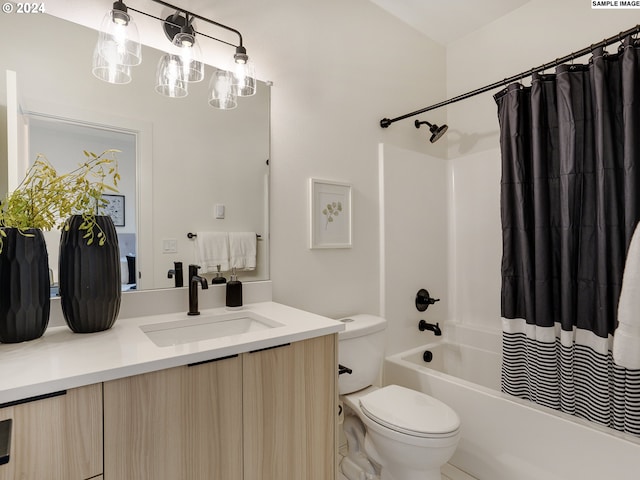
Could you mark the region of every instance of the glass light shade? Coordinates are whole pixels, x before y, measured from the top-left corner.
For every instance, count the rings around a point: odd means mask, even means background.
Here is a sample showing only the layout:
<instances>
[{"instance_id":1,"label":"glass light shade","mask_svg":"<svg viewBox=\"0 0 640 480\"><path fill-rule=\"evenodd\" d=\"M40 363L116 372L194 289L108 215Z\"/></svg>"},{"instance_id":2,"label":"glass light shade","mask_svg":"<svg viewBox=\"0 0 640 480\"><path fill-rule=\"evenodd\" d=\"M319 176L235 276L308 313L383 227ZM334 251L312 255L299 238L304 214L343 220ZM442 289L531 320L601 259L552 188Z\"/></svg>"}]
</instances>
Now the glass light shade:
<instances>
[{"instance_id":1,"label":"glass light shade","mask_svg":"<svg viewBox=\"0 0 640 480\"><path fill-rule=\"evenodd\" d=\"M209 85L209 99L208 101L211 106L221 109L232 109L237 107L237 98L236 91L233 85L233 75L229 71L217 69L214 69Z\"/></svg>"},{"instance_id":2,"label":"glass light shade","mask_svg":"<svg viewBox=\"0 0 640 480\"><path fill-rule=\"evenodd\" d=\"M187 84L184 80L183 67L181 58L177 55L171 54L164 54L159 61L157 69L155 91L163 95L174 98L186 97L188 93Z\"/></svg>"},{"instance_id":3,"label":"glass light shade","mask_svg":"<svg viewBox=\"0 0 640 480\"><path fill-rule=\"evenodd\" d=\"M100 55L97 44L93 54L92 72L95 77L106 82L114 84L128 84L131 80L131 67L126 65L119 64L108 61L104 56Z\"/></svg>"},{"instance_id":4,"label":"glass light shade","mask_svg":"<svg viewBox=\"0 0 640 480\"><path fill-rule=\"evenodd\" d=\"M183 71L183 77L186 82L201 82L204 78L204 65L202 61L202 56L200 47L194 36L188 33L177 33L173 40L174 50L182 59Z\"/></svg>"},{"instance_id":5,"label":"glass light shade","mask_svg":"<svg viewBox=\"0 0 640 480\"><path fill-rule=\"evenodd\" d=\"M99 35L98 44L98 53L111 63L115 63L126 66L135 66L140 64L142 60L142 53L137 26L127 13L119 10L112 10L107 13L103 19Z\"/></svg>"},{"instance_id":6,"label":"glass light shade","mask_svg":"<svg viewBox=\"0 0 640 480\"><path fill-rule=\"evenodd\" d=\"M256 84L255 67L251 59L247 59L246 63L235 63L235 70L233 76L233 84L237 95L242 97L253 96L256 92Z\"/></svg>"}]
</instances>

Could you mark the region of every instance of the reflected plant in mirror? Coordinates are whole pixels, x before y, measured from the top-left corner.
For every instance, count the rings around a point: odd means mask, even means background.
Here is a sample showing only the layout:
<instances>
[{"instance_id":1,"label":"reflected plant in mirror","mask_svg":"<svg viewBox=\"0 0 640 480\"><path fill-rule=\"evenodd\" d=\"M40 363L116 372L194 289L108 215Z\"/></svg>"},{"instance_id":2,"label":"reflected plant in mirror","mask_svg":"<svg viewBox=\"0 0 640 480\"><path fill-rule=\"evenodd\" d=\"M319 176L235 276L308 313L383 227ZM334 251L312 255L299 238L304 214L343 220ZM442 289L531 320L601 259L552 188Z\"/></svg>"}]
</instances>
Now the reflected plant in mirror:
<instances>
[{"instance_id":1,"label":"reflected plant in mirror","mask_svg":"<svg viewBox=\"0 0 640 480\"><path fill-rule=\"evenodd\" d=\"M7 143L15 142L18 153L0 167L8 172L9 184L0 183L0 196L16 187L18 181L11 185L11 171L16 179L23 176L36 152L44 152L57 171L69 171L71 166L64 162L83 149L98 152L111 148L118 149L119 170L122 177L117 189L123 198L125 224L116 227L120 245L123 287L134 277L138 289L173 288L175 283L166 275L176 262L196 263L196 241L186 237L188 232L256 232L259 236L256 270L240 272L244 282L269 279L269 127L270 87L259 81L254 96L238 98L236 109L221 111L208 105L208 81L190 84L187 97L169 98L154 92L155 67L166 52L143 46L144 61L134 69L130 83L113 86L94 77L90 72L97 31L45 14L15 17L4 27L6 35L22 39L19 45L0 44L0 67L15 72L17 88L12 91L4 73L0 77L0 110L7 110ZM52 269L57 263L59 231L45 233ZM59 52L63 50L75 61L59 63ZM216 216L216 205L225 205L224 219ZM204 65L208 76L213 72L212 66ZM47 71L47 82L42 81L42 71ZM23 31L39 32L25 37Z\"/></svg>"},{"instance_id":2,"label":"reflected plant in mirror","mask_svg":"<svg viewBox=\"0 0 640 480\"><path fill-rule=\"evenodd\" d=\"M35 229L46 231L56 228L69 228L65 220L72 214L82 215L82 223L78 228L84 231L83 237L89 246L95 239L100 246L104 243L100 227L96 225L95 218L98 207L104 202L103 195L105 191L115 191L120 177L117 170L116 150L106 150L99 155L92 152L84 151L86 160L71 172L60 174L43 154L38 154L34 162L17 188L7 195L0 204L0 233L0 252L2 252L3 240L6 236L4 228L15 228L28 237L26 230Z\"/></svg>"}]
</instances>

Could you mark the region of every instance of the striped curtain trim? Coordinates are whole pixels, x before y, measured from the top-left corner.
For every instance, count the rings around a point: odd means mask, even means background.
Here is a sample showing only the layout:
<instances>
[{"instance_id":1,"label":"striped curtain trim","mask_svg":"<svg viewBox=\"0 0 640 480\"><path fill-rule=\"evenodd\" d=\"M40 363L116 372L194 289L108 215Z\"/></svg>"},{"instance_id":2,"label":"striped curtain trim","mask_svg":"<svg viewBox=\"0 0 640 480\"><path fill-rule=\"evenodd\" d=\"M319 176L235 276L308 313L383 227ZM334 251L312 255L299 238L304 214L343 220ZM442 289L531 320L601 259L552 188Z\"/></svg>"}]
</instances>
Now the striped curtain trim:
<instances>
[{"instance_id":1,"label":"striped curtain trim","mask_svg":"<svg viewBox=\"0 0 640 480\"><path fill-rule=\"evenodd\" d=\"M580 417L617 430L640 436L640 370L631 370L614 364L611 351L612 338L602 339L589 332L577 330L566 332L556 327L538 327L526 324L524 320L503 319L503 357L501 387L503 392L557 410Z\"/></svg>"}]
</instances>

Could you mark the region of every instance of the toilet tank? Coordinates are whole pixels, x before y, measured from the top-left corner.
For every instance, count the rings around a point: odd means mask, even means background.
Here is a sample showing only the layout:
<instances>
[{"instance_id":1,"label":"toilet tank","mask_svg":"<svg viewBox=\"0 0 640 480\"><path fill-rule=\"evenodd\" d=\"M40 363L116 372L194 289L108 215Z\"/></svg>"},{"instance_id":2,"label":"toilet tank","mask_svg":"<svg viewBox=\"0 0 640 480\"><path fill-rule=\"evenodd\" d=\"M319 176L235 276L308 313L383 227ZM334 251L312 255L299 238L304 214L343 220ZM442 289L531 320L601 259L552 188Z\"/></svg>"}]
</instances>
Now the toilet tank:
<instances>
[{"instance_id":1,"label":"toilet tank","mask_svg":"<svg viewBox=\"0 0 640 480\"><path fill-rule=\"evenodd\" d=\"M374 384L378 380L384 357L386 319L377 316L366 314L358 314L338 320L345 324L346 329L338 334L338 352L339 364L350 369L352 374L342 373L338 379L339 394L348 394L362 389Z\"/></svg>"}]
</instances>

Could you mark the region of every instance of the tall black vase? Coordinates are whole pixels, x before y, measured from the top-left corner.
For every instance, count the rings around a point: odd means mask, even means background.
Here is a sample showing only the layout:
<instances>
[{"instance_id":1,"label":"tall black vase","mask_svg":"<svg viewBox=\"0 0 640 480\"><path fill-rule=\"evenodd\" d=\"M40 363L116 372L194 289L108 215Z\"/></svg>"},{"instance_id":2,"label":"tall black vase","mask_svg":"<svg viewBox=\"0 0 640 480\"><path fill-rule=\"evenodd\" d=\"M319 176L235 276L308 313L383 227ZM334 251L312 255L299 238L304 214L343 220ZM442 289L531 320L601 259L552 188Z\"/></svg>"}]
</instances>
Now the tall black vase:
<instances>
[{"instance_id":1,"label":"tall black vase","mask_svg":"<svg viewBox=\"0 0 640 480\"><path fill-rule=\"evenodd\" d=\"M79 230L83 220L81 215L73 215L68 221L68 228L63 229L60 242L59 267L59 281L61 304L64 317L71 330L77 333L91 333L106 330L112 327L118 316L121 300L121 279L119 246L116 231L110 216L96 216L96 237L91 245L87 245L86 230ZM103 230L105 237L104 245L100 246L97 236L98 226Z\"/></svg>"},{"instance_id":2,"label":"tall black vase","mask_svg":"<svg viewBox=\"0 0 640 480\"><path fill-rule=\"evenodd\" d=\"M35 339L42 336L48 325L50 310L50 287L48 257L45 240L42 231L38 229L20 230L13 228L3 228L6 236L3 240L3 249L0 255L0 343L16 343Z\"/></svg>"}]
</instances>

